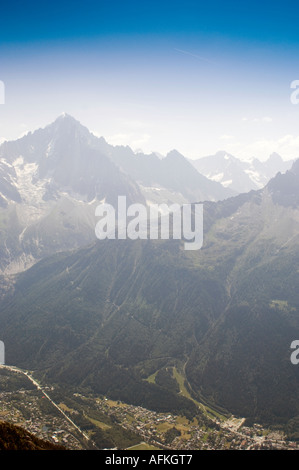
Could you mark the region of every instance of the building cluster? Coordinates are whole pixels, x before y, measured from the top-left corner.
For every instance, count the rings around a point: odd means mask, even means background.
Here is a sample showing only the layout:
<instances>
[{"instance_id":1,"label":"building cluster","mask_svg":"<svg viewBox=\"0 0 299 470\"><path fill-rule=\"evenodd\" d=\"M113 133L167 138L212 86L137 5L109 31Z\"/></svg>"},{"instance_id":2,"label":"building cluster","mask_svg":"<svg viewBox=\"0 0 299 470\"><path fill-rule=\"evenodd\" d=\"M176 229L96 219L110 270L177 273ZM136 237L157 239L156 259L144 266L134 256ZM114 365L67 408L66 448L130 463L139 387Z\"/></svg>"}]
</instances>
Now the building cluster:
<instances>
[{"instance_id":1,"label":"building cluster","mask_svg":"<svg viewBox=\"0 0 299 470\"><path fill-rule=\"evenodd\" d=\"M47 412L43 411L40 399L44 400L34 392L26 390L21 390L17 392L0 392L0 420L6 421L21 427L25 429L41 439L62 445L71 450L80 450L82 446L69 422L56 414L51 414L48 409Z\"/></svg>"},{"instance_id":2,"label":"building cluster","mask_svg":"<svg viewBox=\"0 0 299 470\"><path fill-rule=\"evenodd\" d=\"M215 419L210 426L207 421L201 423L195 418L192 422L184 417L175 415L171 413L160 413L136 406L110 400L104 397L83 396L82 394L74 394L73 398L78 405L78 410L70 410L64 405L60 403L60 408L64 410L64 414L59 412L49 401L45 395L52 390L46 387L38 391L23 389L10 391L1 386L0 379L0 420L7 421L20 426L42 439L62 445L69 449L75 450L85 448L72 422L68 420L66 415L71 416L74 425L83 399L92 417L92 411L99 412L125 429L132 431L140 437L140 441L158 449L195 450L204 449L209 450L237 449L255 450L262 449L299 449L299 444L292 442L286 441L282 433L265 429L257 423L250 427L245 425L245 420L233 418L226 420ZM104 423L97 422L100 427ZM90 434L92 440L92 430Z\"/></svg>"}]
</instances>

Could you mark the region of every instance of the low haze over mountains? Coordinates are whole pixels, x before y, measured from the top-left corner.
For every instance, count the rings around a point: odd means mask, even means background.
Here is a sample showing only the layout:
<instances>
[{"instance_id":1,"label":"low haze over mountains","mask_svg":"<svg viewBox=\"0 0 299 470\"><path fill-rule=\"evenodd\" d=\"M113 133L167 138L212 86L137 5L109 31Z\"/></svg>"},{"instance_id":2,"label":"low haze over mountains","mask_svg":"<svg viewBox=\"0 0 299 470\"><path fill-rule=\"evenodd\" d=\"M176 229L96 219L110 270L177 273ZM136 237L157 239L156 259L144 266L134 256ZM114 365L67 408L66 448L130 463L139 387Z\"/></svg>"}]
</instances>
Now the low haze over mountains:
<instances>
[{"instance_id":1,"label":"low haze over mountains","mask_svg":"<svg viewBox=\"0 0 299 470\"><path fill-rule=\"evenodd\" d=\"M74 386L79 385L114 398L160 410L183 410L192 415L195 404L173 390L145 380L151 375L170 366L179 367L195 397L239 415L272 423L285 423L299 415L298 395L299 371L290 361L290 343L299 337L298 263L299 259L299 159L291 165L274 154L265 162L244 163L223 152L191 163L175 150L162 159L154 155L134 154L129 147L112 147L102 138L97 138L70 116L62 116L52 124L14 142L7 142L0 147L1 239L2 296L0 305L1 339L5 342L7 362L36 372L48 380ZM113 203L121 193L131 202L204 202L204 243L201 251L185 252L181 240L96 240L94 209L101 199Z\"/></svg>"},{"instance_id":2,"label":"low haze over mountains","mask_svg":"<svg viewBox=\"0 0 299 470\"><path fill-rule=\"evenodd\" d=\"M174 150L163 161L154 155L135 155L129 147L113 147L106 143L104 139L95 137L75 119L67 115L63 115L44 129L40 129L16 141L3 143L0 148L0 207L2 226L0 244L1 256L0 269L13 272L29 267L34 261L54 252L78 247L94 240L95 219L94 214L95 208L101 199L116 206L118 194L127 196L127 203L152 201L157 202L185 202L209 199L218 200L232 195L231 191L199 174L185 158Z\"/></svg>"},{"instance_id":3,"label":"low haze over mountains","mask_svg":"<svg viewBox=\"0 0 299 470\"><path fill-rule=\"evenodd\" d=\"M55 252L82 246L94 240L94 210L99 201L104 200L115 205L118 195L126 195L128 204L133 202L154 203L154 202L179 203L222 200L242 192L262 186L277 172L289 167L289 163L284 162L277 156L273 156L265 163L254 161L254 170L250 170L247 164L221 152L214 156L191 162L178 152L174 150L162 159L155 155L135 154L129 147L111 146L102 138L97 138L72 117L64 114L47 127L28 134L16 141L3 143L0 147L0 207L1 223L0 246L0 270L7 272L16 272L32 265L35 261Z\"/></svg>"}]
</instances>

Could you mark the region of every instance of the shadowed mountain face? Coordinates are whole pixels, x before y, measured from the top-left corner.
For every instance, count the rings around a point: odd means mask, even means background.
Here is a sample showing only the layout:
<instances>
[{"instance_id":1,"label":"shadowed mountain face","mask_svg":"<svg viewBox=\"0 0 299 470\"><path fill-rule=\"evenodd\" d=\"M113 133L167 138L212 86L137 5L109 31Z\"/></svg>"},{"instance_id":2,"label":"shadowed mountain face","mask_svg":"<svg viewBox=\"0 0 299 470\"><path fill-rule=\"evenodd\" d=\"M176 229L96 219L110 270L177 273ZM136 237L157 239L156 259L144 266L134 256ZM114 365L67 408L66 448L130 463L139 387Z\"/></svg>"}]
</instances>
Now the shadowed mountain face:
<instances>
[{"instance_id":1,"label":"shadowed mountain face","mask_svg":"<svg viewBox=\"0 0 299 470\"><path fill-rule=\"evenodd\" d=\"M299 159L293 165L290 171L288 171L284 174L278 173L275 178L270 181L267 186L269 190L273 197L273 201L286 207L298 207L299 201Z\"/></svg>"},{"instance_id":2,"label":"shadowed mountain face","mask_svg":"<svg viewBox=\"0 0 299 470\"><path fill-rule=\"evenodd\" d=\"M273 179L265 189L244 194L219 202L205 202L204 207L204 245L200 251L186 252L181 241L119 240L98 241L89 247L45 259L27 271L16 276L13 288L3 298L0 307L1 334L6 346L7 363L37 370L48 379L62 383L90 387L96 392L157 409L187 409L192 413L192 405L173 391L166 391L143 380L162 368L178 364L185 365L186 377L194 393L237 414L274 423L286 421L299 414L298 395L299 369L290 362L290 343L299 337L299 280L298 276L299 248L298 161L290 171Z\"/></svg>"}]
</instances>

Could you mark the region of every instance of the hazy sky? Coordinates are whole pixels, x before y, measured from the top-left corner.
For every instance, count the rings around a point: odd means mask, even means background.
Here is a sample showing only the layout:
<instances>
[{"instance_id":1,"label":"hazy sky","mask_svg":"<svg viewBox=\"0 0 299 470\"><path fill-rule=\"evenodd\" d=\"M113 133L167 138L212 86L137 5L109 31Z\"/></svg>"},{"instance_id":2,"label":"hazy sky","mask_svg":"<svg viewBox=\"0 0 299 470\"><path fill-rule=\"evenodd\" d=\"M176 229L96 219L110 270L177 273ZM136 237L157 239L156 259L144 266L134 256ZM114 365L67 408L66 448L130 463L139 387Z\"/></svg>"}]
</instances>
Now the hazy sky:
<instances>
[{"instance_id":1,"label":"hazy sky","mask_svg":"<svg viewBox=\"0 0 299 470\"><path fill-rule=\"evenodd\" d=\"M140 149L146 152L156 151L164 154L175 148L187 157L196 158L224 150L242 158L256 156L264 160L275 150L286 159L299 157L299 106L291 103L291 82L299 78L299 31L298 22L299 4L295 1L189 1L122 1L106 0L62 1L56 3L45 1L33 2L13 1L1 6L0 55L0 79L5 83L5 104L0 105L0 140L17 138L28 131L47 125L63 112L69 113L96 134L104 137L109 143L129 145L135 150Z\"/></svg>"}]
</instances>

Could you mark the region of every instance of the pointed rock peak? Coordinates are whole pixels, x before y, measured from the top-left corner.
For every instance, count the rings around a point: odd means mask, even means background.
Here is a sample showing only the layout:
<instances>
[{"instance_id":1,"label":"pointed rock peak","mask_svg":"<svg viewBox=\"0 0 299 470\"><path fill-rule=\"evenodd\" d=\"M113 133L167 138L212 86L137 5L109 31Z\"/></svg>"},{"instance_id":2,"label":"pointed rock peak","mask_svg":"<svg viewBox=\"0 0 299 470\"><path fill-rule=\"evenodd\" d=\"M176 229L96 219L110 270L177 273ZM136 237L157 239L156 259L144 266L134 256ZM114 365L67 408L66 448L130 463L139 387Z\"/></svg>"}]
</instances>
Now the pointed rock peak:
<instances>
[{"instance_id":1,"label":"pointed rock peak","mask_svg":"<svg viewBox=\"0 0 299 470\"><path fill-rule=\"evenodd\" d=\"M278 172L275 177L270 180L266 187L268 188L274 197L274 201L284 205L294 206L298 206L299 202L299 160L298 158L292 166L291 170L286 171L283 175L281 172Z\"/></svg>"},{"instance_id":2,"label":"pointed rock peak","mask_svg":"<svg viewBox=\"0 0 299 470\"><path fill-rule=\"evenodd\" d=\"M58 116L54 122L55 123L62 123L69 122L76 123L80 125L81 125L81 123L73 117L65 112L62 113L62 114Z\"/></svg>"},{"instance_id":3,"label":"pointed rock peak","mask_svg":"<svg viewBox=\"0 0 299 470\"><path fill-rule=\"evenodd\" d=\"M177 150L174 149L170 151L166 156L166 158L170 158L176 160L181 160L186 158L182 155L182 154L177 151Z\"/></svg>"},{"instance_id":4,"label":"pointed rock peak","mask_svg":"<svg viewBox=\"0 0 299 470\"><path fill-rule=\"evenodd\" d=\"M86 136L90 135L90 131L84 126L80 122L70 115L64 112L53 122L46 127L46 129L50 130L56 134L63 135L76 133L77 134Z\"/></svg>"},{"instance_id":5,"label":"pointed rock peak","mask_svg":"<svg viewBox=\"0 0 299 470\"><path fill-rule=\"evenodd\" d=\"M269 163L273 163L275 162L279 163L283 161L281 156L278 153L274 152L269 156L268 161Z\"/></svg>"}]
</instances>

